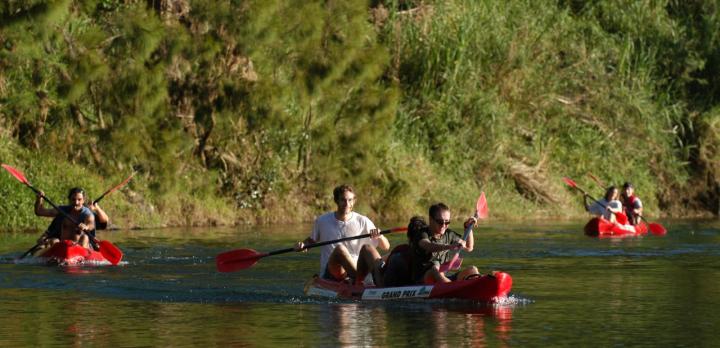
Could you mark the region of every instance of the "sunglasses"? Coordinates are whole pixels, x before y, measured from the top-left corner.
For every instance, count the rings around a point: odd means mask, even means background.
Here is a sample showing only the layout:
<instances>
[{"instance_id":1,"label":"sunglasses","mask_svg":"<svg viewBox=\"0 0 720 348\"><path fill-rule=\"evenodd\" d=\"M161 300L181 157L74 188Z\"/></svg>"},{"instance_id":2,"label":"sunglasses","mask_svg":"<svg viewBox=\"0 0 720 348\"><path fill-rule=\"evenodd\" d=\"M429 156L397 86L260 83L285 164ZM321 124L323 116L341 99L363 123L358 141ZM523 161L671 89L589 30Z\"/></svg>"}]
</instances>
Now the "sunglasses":
<instances>
[{"instance_id":1,"label":"sunglasses","mask_svg":"<svg viewBox=\"0 0 720 348\"><path fill-rule=\"evenodd\" d=\"M450 224L450 220L445 220L441 218L437 218L433 219L437 224L441 226L443 225L448 226Z\"/></svg>"}]
</instances>

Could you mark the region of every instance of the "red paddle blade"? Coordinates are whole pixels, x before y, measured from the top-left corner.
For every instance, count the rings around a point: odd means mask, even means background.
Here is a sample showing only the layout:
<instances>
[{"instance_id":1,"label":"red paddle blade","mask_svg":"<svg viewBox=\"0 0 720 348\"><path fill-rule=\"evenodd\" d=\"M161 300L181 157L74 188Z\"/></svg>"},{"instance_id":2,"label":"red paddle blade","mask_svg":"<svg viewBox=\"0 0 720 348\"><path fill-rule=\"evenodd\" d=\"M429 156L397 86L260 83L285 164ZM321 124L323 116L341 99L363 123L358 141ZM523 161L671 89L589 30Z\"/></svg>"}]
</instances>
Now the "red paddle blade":
<instances>
[{"instance_id":1,"label":"red paddle blade","mask_svg":"<svg viewBox=\"0 0 720 348\"><path fill-rule=\"evenodd\" d=\"M111 264L116 265L122 260L123 255L122 251L113 244L111 242L103 240L104 241L98 241L99 249L100 247L100 252Z\"/></svg>"},{"instance_id":2,"label":"red paddle blade","mask_svg":"<svg viewBox=\"0 0 720 348\"><path fill-rule=\"evenodd\" d=\"M459 258L459 253L455 253L452 259L440 265L439 270L442 273L446 272L452 269L452 267L451 267Z\"/></svg>"},{"instance_id":3,"label":"red paddle blade","mask_svg":"<svg viewBox=\"0 0 720 348\"><path fill-rule=\"evenodd\" d=\"M16 169L6 164L2 164L2 167L5 169L12 175L24 184L29 185L28 181L23 174L23 173Z\"/></svg>"},{"instance_id":4,"label":"red paddle blade","mask_svg":"<svg viewBox=\"0 0 720 348\"><path fill-rule=\"evenodd\" d=\"M252 249L238 249L218 254L216 257L216 267L219 272L232 272L252 267L261 258L268 255L267 253L259 253Z\"/></svg>"},{"instance_id":5,"label":"red paddle blade","mask_svg":"<svg viewBox=\"0 0 720 348\"><path fill-rule=\"evenodd\" d=\"M459 257L454 257L449 266L449 269L454 271L460 269L463 261L463 258ZM455 255L458 256L459 254L459 253Z\"/></svg>"},{"instance_id":6,"label":"red paddle blade","mask_svg":"<svg viewBox=\"0 0 720 348\"><path fill-rule=\"evenodd\" d=\"M482 192L476 203L476 208L477 218L479 219L483 219L487 218L488 214L488 207L486 198L484 192Z\"/></svg>"},{"instance_id":7,"label":"red paddle blade","mask_svg":"<svg viewBox=\"0 0 720 348\"><path fill-rule=\"evenodd\" d=\"M453 270L457 270L461 267L463 259L459 257L460 253L456 253L451 260L448 261L440 265L439 270L439 272L444 273Z\"/></svg>"},{"instance_id":8,"label":"red paddle blade","mask_svg":"<svg viewBox=\"0 0 720 348\"><path fill-rule=\"evenodd\" d=\"M569 186L575 188L577 188L577 184L571 179L567 177L563 177L563 181Z\"/></svg>"},{"instance_id":9,"label":"red paddle blade","mask_svg":"<svg viewBox=\"0 0 720 348\"><path fill-rule=\"evenodd\" d=\"M660 224L656 223L650 223L649 226L650 231L655 235L660 236L665 235L667 232L665 228Z\"/></svg>"}]
</instances>

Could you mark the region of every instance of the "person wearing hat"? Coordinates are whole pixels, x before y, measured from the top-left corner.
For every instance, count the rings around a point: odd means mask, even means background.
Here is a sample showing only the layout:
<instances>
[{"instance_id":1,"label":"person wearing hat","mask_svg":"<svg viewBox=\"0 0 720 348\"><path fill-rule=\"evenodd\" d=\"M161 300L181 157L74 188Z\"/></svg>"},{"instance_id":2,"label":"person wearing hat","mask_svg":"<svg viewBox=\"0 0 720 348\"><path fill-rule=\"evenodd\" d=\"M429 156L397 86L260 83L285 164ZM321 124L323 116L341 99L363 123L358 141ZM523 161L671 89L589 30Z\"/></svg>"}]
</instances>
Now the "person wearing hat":
<instances>
[{"instance_id":1,"label":"person wearing hat","mask_svg":"<svg viewBox=\"0 0 720 348\"><path fill-rule=\"evenodd\" d=\"M642 203L640 199L634 195L634 188L631 182L625 182L623 186L623 190L621 195L621 199L623 204L623 208L628 218L629 222L633 225L637 225L640 221L643 209Z\"/></svg>"}]
</instances>

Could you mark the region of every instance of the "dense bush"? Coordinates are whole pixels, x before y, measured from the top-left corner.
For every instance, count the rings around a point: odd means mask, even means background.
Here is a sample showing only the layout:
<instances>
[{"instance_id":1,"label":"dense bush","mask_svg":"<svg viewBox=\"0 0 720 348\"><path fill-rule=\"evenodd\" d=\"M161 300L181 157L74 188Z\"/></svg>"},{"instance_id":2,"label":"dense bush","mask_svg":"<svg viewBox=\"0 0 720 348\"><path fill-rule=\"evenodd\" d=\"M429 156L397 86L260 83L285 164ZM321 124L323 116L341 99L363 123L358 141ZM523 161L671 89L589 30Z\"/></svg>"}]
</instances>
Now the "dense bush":
<instances>
[{"instance_id":1,"label":"dense bush","mask_svg":"<svg viewBox=\"0 0 720 348\"><path fill-rule=\"evenodd\" d=\"M397 219L424 212L430 202L441 200L466 213L480 190L487 191L495 217L516 218L583 214L576 199L558 178L569 175L586 188L601 191L586 175L591 172L607 183L634 182L652 214L717 213L720 194L717 105L718 76L717 5L712 1L407 1L155 0L19 0L0 3L0 134L3 146L1 160L31 173L60 198L62 191L78 182L100 191L135 170L140 173L130 188L109 203L122 225L215 224L308 220L331 207L330 190L339 183L352 183L360 194L359 210L374 217ZM1 179L6 198L0 205L4 227L37 227L37 219L30 217L29 193L6 176Z\"/></svg>"}]
</instances>

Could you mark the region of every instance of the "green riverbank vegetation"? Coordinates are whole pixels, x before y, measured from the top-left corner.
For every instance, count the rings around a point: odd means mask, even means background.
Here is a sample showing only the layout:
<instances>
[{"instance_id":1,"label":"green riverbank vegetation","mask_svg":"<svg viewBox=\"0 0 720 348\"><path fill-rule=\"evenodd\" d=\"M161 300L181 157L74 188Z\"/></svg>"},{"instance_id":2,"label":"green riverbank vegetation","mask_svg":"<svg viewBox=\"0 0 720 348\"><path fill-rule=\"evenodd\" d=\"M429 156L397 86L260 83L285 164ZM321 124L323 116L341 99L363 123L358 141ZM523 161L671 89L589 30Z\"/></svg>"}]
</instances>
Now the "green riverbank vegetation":
<instances>
[{"instance_id":1,"label":"green riverbank vegetation","mask_svg":"<svg viewBox=\"0 0 720 348\"><path fill-rule=\"evenodd\" d=\"M459 214L469 214L480 191L486 191L492 218L507 219L584 217L578 193L568 189L560 179L567 175L598 197L603 190L587 173L611 184L632 180L649 216L711 216L720 210L720 73L720 7L715 1L606 0L602 1L382 0L361 1L321 0L13 0L0 3L0 161L21 169L32 183L62 204L68 188L82 185L95 197L136 171L134 181L102 202L118 227L192 226L311 221L317 214L332 209L331 189L339 183L352 183L359 196L357 210L376 219L403 221L415 214L424 214L430 202L445 201ZM32 216L33 193L6 173L0 175L0 229L38 229L49 222Z\"/></svg>"}]
</instances>

